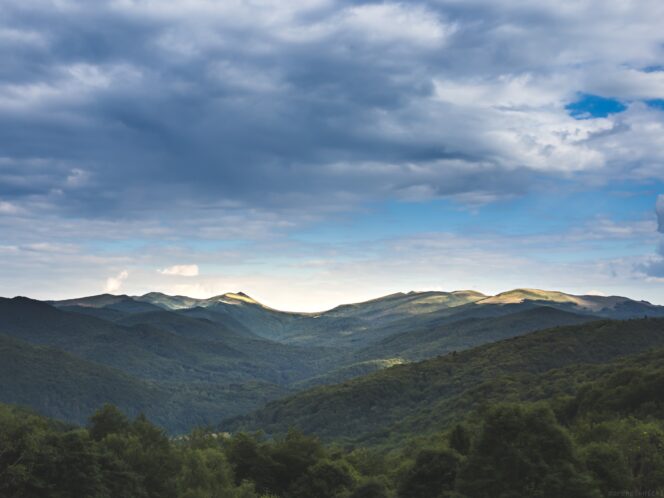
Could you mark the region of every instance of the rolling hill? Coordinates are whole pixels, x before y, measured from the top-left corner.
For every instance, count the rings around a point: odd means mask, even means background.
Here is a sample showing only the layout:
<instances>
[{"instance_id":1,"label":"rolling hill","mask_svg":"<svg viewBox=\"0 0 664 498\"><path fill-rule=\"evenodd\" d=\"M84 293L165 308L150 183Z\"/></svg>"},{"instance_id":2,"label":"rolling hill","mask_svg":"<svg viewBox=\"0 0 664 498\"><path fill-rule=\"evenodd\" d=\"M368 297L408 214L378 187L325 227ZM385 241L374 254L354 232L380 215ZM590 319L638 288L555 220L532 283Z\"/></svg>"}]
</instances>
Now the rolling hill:
<instances>
[{"instance_id":1,"label":"rolling hill","mask_svg":"<svg viewBox=\"0 0 664 498\"><path fill-rule=\"evenodd\" d=\"M557 369L582 365L592 366L609 363L630 355L664 347L664 319L643 319L624 321L597 321L585 324L553 328L416 363L400 365L336 385L315 388L269 404L253 414L222 423L223 430L252 430L260 428L271 434L282 433L294 426L327 439L379 442L387 440L391 436L400 438L434 428L441 428L469 409L489 400L499 401L505 397L515 379L531 377L541 392L546 392L547 384L542 381L544 375L556 376L551 372ZM536 397L537 390L527 390L529 397ZM471 400L464 398L469 391L476 394Z\"/></svg>"}]
</instances>

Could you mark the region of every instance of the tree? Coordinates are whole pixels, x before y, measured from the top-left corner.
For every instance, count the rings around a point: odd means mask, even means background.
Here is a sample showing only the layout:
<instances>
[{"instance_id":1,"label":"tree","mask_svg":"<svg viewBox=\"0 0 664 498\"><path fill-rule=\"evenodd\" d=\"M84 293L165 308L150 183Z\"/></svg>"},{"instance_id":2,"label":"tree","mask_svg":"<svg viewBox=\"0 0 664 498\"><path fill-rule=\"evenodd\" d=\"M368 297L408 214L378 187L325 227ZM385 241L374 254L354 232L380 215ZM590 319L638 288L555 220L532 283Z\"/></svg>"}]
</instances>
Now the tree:
<instances>
[{"instance_id":1,"label":"tree","mask_svg":"<svg viewBox=\"0 0 664 498\"><path fill-rule=\"evenodd\" d=\"M405 498L437 498L454 490L456 478L462 459L458 453L450 449L426 449L420 451L412 465L403 478L398 489L398 496Z\"/></svg>"},{"instance_id":2,"label":"tree","mask_svg":"<svg viewBox=\"0 0 664 498\"><path fill-rule=\"evenodd\" d=\"M392 496L384 479L372 478L359 484L349 496L349 498L388 498Z\"/></svg>"},{"instance_id":3,"label":"tree","mask_svg":"<svg viewBox=\"0 0 664 498\"><path fill-rule=\"evenodd\" d=\"M34 467L42 458L45 447L45 441L50 430L44 420L29 414L19 414L12 408L0 405L0 496L9 496L19 498L23 498L47 496L49 484L45 475L35 474Z\"/></svg>"},{"instance_id":4,"label":"tree","mask_svg":"<svg viewBox=\"0 0 664 498\"><path fill-rule=\"evenodd\" d=\"M306 473L309 468L320 460L324 455L323 447L317 438L308 436L294 430L290 430L284 438L275 442L270 448L270 455L271 459L274 464L274 482L272 492L279 494L285 494L296 480Z\"/></svg>"},{"instance_id":5,"label":"tree","mask_svg":"<svg viewBox=\"0 0 664 498\"><path fill-rule=\"evenodd\" d=\"M225 446L225 452L229 462L232 467L236 484L240 484L244 481L249 481L254 483L258 492L263 493L269 493L277 486L274 469L275 465L264 445L260 444L255 436L240 433L228 441Z\"/></svg>"},{"instance_id":6,"label":"tree","mask_svg":"<svg viewBox=\"0 0 664 498\"><path fill-rule=\"evenodd\" d=\"M127 433L130 428L130 423L128 419L118 408L111 404L105 404L90 417L88 427L91 438L96 441L100 441L109 434L120 433Z\"/></svg>"},{"instance_id":7,"label":"tree","mask_svg":"<svg viewBox=\"0 0 664 498\"><path fill-rule=\"evenodd\" d=\"M629 490L634 489L632 475L626 456L613 444L605 442L598 442L587 445L582 451L582 456L586 466L599 484L600 490L604 496L609 496L611 491L620 490Z\"/></svg>"},{"instance_id":8,"label":"tree","mask_svg":"<svg viewBox=\"0 0 664 498\"><path fill-rule=\"evenodd\" d=\"M544 498L592 498L600 496L596 486L583 470L576 456L571 440L556 420L550 408L540 405L529 407L518 405L499 405L489 410L485 417L482 431L468 458L467 464L459 474L458 490L470 498L511 498L515 497Z\"/></svg>"},{"instance_id":9,"label":"tree","mask_svg":"<svg viewBox=\"0 0 664 498\"><path fill-rule=\"evenodd\" d=\"M449 446L460 454L465 456L469 453L471 445L471 437L470 432L464 424L457 424L448 435Z\"/></svg>"},{"instance_id":10,"label":"tree","mask_svg":"<svg viewBox=\"0 0 664 498\"><path fill-rule=\"evenodd\" d=\"M135 438L135 443L127 456L127 460L135 471L142 477L148 496L156 498L162 498L175 497L175 481L180 465L178 457L168 438L163 430L150 423L144 415L139 415L131 425L131 433Z\"/></svg>"},{"instance_id":11,"label":"tree","mask_svg":"<svg viewBox=\"0 0 664 498\"><path fill-rule=\"evenodd\" d=\"M619 461L623 461L629 471L629 480L631 484L631 489L639 491L664 490L664 429L659 421L646 422L631 418L623 418L585 426L585 431L581 431L580 439L588 444L590 451L588 455L589 468L601 479L603 475L604 487L609 486L608 482L618 477L624 470L623 466L619 465ZM604 455L603 460L596 454L599 450L591 443L604 443L608 441L613 448L614 456ZM610 451L602 445L604 454ZM609 469L602 469L611 464Z\"/></svg>"},{"instance_id":12,"label":"tree","mask_svg":"<svg viewBox=\"0 0 664 498\"><path fill-rule=\"evenodd\" d=\"M182 465L176 483L178 498L194 498L201 497L230 498L234 496L234 487L232 472L224 454L220 449L209 448L205 449L187 449L183 450Z\"/></svg>"},{"instance_id":13,"label":"tree","mask_svg":"<svg viewBox=\"0 0 664 498\"><path fill-rule=\"evenodd\" d=\"M293 498L334 498L340 492L351 488L354 482L352 471L345 462L339 462L327 460L322 460L313 466L302 476L295 482L289 495Z\"/></svg>"},{"instance_id":14,"label":"tree","mask_svg":"<svg viewBox=\"0 0 664 498\"><path fill-rule=\"evenodd\" d=\"M68 498L76 496L95 498L111 498L105 486L99 458L87 431L80 429L60 434L55 432L49 437L51 449L39 465L40 469L45 475L45 481L49 482L52 490L48 497L57 498Z\"/></svg>"}]
</instances>

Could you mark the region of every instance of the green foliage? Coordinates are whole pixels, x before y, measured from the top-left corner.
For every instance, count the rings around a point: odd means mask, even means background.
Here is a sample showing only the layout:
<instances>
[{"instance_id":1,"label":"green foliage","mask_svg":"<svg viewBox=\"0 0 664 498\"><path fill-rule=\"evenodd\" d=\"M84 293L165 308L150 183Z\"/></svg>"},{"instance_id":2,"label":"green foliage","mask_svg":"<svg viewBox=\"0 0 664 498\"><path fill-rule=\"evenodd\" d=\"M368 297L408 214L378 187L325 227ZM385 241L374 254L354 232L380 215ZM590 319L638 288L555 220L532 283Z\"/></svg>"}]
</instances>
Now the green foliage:
<instances>
[{"instance_id":1,"label":"green foliage","mask_svg":"<svg viewBox=\"0 0 664 498\"><path fill-rule=\"evenodd\" d=\"M470 431L465 424L459 423L454 426L454 427L448 435L449 446L460 454L463 455L467 455L470 451L472 440Z\"/></svg>"},{"instance_id":2,"label":"green foliage","mask_svg":"<svg viewBox=\"0 0 664 498\"><path fill-rule=\"evenodd\" d=\"M176 482L177 496L183 498L202 498L210 496L221 498L229 498L234 496L232 470L223 451L217 448L196 449L192 448L183 448L181 456L181 467Z\"/></svg>"},{"instance_id":3,"label":"green foliage","mask_svg":"<svg viewBox=\"0 0 664 498\"><path fill-rule=\"evenodd\" d=\"M124 434L129 432L130 426L129 420L115 405L106 404L90 417L89 426L88 425L90 437L97 441L101 441L107 436L114 433Z\"/></svg>"},{"instance_id":4,"label":"green foliage","mask_svg":"<svg viewBox=\"0 0 664 498\"><path fill-rule=\"evenodd\" d=\"M312 497L327 498L336 498L341 492L351 488L355 480L351 469L349 465L342 462L332 461L324 459L319 461L308 469L303 475L298 478L291 488L290 495L294 498L308 498Z\"/></svg>"},{"instance_id":5,"label":"green foliage","mask_svg":"<svg viewBox=\"0 0 664 498\"><path fill-rule=\"evenodd\" d=\"M47 420L0 405L0 496L20 498L60 497L88 496L92 498L105 498L109 496L103 481L102 469L93 444L87 432L81 429L66 431L57 430Z\"/></svg>"},{"instance_id":6,"label":"green foliage","mask_svg":"<svg viewBox=\"0 0 664 498\"><path fill-rule=\"evenodd\" d=\"M270 443L262 442L257 435L239 434L225 442L226 454L235 474L235 479L238 484L244 481L250 481L254 483L258 491L264 493L272 493L282 496L291 490L295 482L305 476L310 467L325 456L324 449L318 440L295 431L290 431L287 435Z\"/></svg>"},{"instance_id":7,"label":"green foliage","mask_svg":"<svg viewBox=\"0 0 664 498\"><path fill-rule=\"evenodd\" d=\"M445 496L454 491L457 477L463 458L453 450L445 449L423 449L418 455L399 485L398 494L399 498L438 498Z\"/></svg>"},{"instance_id":8,"label":"green foliage","mask_svg":"<svg viewBox=\"0 0 664 498\"><path fill-rule=\"evenodd\" d=\"M632 473L629 467L627 459L627 455L624 454L613 444L605 442L593 442L583 448L582 453L582 457L586 467L598 483L603 496L608 496L611 491L633 489L633 482Z\"/></svg>"},{"instance_id":9,"label":"green foliage","mask_svg":"<svg viewBox=\"0 0 664 498\"><path fill-rule=\"evenodd\" d=\"M274 464L267 451L264 450L265 445L260 443L257 438L246 434L239 434L227 443L226 451L234 472L236 484L239 484L245 481L250 481L254 483L258 491L265 493L269 492L277 486L272 471Z\"/></svg>"},{"instance_id":10,"label":"green foliage","mask_svg":"<svg viewBox=\"0 0 664 498\"><path fill-rule=\"evenodd\" d=\"M604 421L598 423L592 421L594 413L585 414L573 425L579 443L584 447L583 452L588 466L605 489L615 489L614 481L628 483L631 489L644 491L653 490L664 492L664 423L662 423L662 416L641 420L631 416L618 418L612 417L606 412L602 412Z\"/></svg>"},{"instance_id":11,"label":"green foliage","mask_svg":"<svg viewBox=\"0 0 664 498\"><path fill-rule=\"evenodd\" d=\"M459 491L471 498L507 498L515 496L528 496L534 498L557 498L561 497L578 498L599 497L592 481L585 473L575 454L572 442L566 432L557 422L549 407L537 406L530 408L508 405L499 405L487 413L482 431L468 458L468 462L459 476Z\"/></svg>"},{"instance_id":12,"label":"green foliage","mask_svg":"<svg viewBox=\"0 0 664 498\"><path fill-rule=\"evenodd\" d=\"M640 408L657 400L660 394L646 389L653 399L641 398L638 403L598 405L596 410L584 402L589 392L602 388L609 399L613 390L618 393L635 378L631 363L623 375L619 369L592 382L562 404L582 408L568 413L564 426L547 403L498 404L470 415L470 421L458 423L429 443L415 439L388 453L372 448L324 447L316 438L291 430L284 437L268 440L257 434L225 435L198 428L186 437L173 440L141 415L131 421L110 404L103 407L91 417L87 430L69 427L16 408L0 405L0 495L21 498L113 498L117 497L148 498L404 498L517 498L598 498L616 491L664 492L664 420ZM639 375L650 378L652 366L645 362Z\"/></svg>"},{"instance_id":13,"label":"green foliage","mask_svg":"<svg viewBox=\"0 0 664 498\"><path fill-rule=\"evenodd\" d=\"M366 479L359 483L353 492L349 496L349 498L391 498L393 495L385 478L381 479L373 477Z\"/></svg>"}]
</instances>

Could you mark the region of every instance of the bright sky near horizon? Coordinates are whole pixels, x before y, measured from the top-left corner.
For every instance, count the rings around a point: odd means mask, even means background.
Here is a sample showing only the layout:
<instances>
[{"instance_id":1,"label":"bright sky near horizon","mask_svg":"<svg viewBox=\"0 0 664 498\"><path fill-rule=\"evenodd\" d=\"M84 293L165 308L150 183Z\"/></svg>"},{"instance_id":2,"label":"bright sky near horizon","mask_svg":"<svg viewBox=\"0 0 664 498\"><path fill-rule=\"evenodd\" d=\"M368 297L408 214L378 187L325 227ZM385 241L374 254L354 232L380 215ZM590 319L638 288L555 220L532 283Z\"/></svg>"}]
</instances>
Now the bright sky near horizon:
<instances>
[{"instance_id":1,"label":"bright sky near horizon","mask_svg":"<svg viewBox=\"0 0 664 498\"><path fill-rule=\"evenodd\" d=\"M399 291L473 289L492 294L521 286L581 293L619 294L664 303L664 1L566 0L555 2L512 0L345 1L139 0L4 0L0 10L0 295L63 298L107 292L137 294L154 291L203 297L240 290L273 307L292 310L318 310Z\"/></svg>"}]
</instances>

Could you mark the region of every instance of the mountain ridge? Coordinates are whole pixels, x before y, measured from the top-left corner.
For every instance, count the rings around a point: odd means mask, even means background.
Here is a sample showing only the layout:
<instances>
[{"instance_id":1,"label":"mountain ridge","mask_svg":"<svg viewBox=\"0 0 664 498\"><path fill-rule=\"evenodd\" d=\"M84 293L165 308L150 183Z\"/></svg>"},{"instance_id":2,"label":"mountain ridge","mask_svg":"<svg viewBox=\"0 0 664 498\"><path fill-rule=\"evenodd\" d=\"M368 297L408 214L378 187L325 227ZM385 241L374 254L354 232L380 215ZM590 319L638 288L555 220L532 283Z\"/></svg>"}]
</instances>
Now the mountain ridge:
<instances>
[{"instance_id":1,"label":"mountain ridge","mask_svg":"<svg viewBox=\"0 0 664 498\"><path fill-rule=\"evenodd\" d=\"M114 304L128 299L153 304L168 309L178 309L198 307L208 307L220 302L229 304L246 303L283 313L316 316L337 313L343 310L400 300L411 300L431 297L460 296L472 296L472 302L484 304L504 304L528 301L552 301L562 303L569 303L585 306L592 310L602 303L614 305L623 302L631 302L657 308L664 307L645 300L638 300L623 296L615 295L574 294L565 292L532 288L517 288L490 295L470 289L464 289L449 291L418 291L398 292L362 301L340 304L324 311L306 312L295 312L276 309L262 303L242 291L228 292L206 298L194 298L182 295L172 295L155 291L141 295L113 294L108 293L61 300L50 300L44 301L58 307L75 305L95 307L102 307Z\"/></svg>"}]
</instances>

